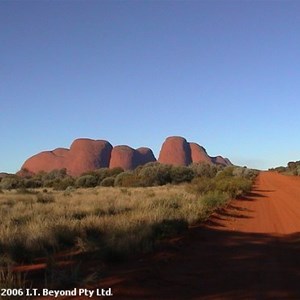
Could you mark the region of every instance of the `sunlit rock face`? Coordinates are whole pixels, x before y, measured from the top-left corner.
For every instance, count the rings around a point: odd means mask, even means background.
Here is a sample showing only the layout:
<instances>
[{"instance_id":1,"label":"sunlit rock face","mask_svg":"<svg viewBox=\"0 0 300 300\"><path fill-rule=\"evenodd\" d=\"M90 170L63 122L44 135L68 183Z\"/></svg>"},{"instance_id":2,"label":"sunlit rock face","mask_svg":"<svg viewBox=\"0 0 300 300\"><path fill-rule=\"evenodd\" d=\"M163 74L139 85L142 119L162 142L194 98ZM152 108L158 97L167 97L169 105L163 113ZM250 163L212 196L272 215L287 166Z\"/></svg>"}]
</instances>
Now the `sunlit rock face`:
<instances>
[{"instance_id":1,"label":"sunlit rock face","mask_svg":"<svg viewBox=\"0 0 300 300\"><path fill-rule=\"evenodd\" d=\"M184 166L188 165L192 162L191 151L189 144L184 137L173 136L172 137L168 137L163 144L161 149L160 152L158 160L160 163L180 166Z\"/></svg>"},{"instance_id":2,"label":"sunlit rock face","mask_svg":"<svg viewBox=\"0 0 300 300\"><path fill-rule=\"evenodd\" d=\"M212 163L211 157L207 154L206 149L201 146L195 143L189 143L191 151L191 156L193 164L194 163Z\"/></svg>"},{"instance_id":3,"label":"sunlit rock face","mask_svg":"<svg viewBox=\"0 0 300 300\"><path fill-rule=\"evenodd\" d=\"M49 172L56 169L66 169L68 174L74 176L78 176L85 172L91 171L96 169L110 167L108 168L120 167L126 170L131 170L139 166L156 160L151 149L145 147L139 148L136 150L128 146L119 146L113 147L108 141L102 140L96 140L81 138L75 140L71 145L70 149L58 148L52 151L44 151L33 156L26 160L21 169L20 175L25 174L34 174L42 171Z\"/></svg>"},{"instance_id":4,"label":"sunlit rock face","mask_svg":"<svg viewBox=\"0 0 300 300\"><path fill-rule=\"evenodd\" d=\"M120 145L113 147L107 140L96 140L84 138L79 138L72 143L70 149L60 148L50 151L43 151L27 159L18 173L21 176L26 176L31 174L35 174L41 171L49 172L56 169L66 169L68 174L74 176L78 176L86 172L95 170L99 168L111 168L120 167L126 170L131 170L139 166L157 161L151 149L146 147L134 149L126 145ZM167 138L163 144L159 155L158 162L165 164L169 164L177 166L186 166L192 163L206 163L226 165L232 165L228 159L221 156L211 157L207 154L206 149L196 143L189 143L185 138L177 136L172 136Z\"/></svg>"},{"instance_id":5,"label":"sunlit rock face","mask_svg":"<svg viewBox=\"0 0 300 300\"><path fill-rule=\"evenodd\" d=\"M103 140L81 139L76 139L71 145L70 149L58 148L52 151L45 151L35 155L26 160L21 169L34 173L41 171L49 172L55 169L59 169L66 168L68 174L76 176L88 171L103 167L108 167L112 148L112 145L108 142Z\"/></svg>"},{"instance_id":6,"label":"sunlit rock face","mask_svg":"<svg viewBox=\"0 0 300 300\"><path fill-rule=\"evenodd\" d=\"M173 165L186 166L192 163L201 163L218 164L226 166L228 165L232 165L230 161L226 158L220 156L214 157L209 156L206 151L203 147L196 143L189 143L185 138L176 136L172 136L167 138L163 144L160 152L158 160L160 163L169 164Z\"/></svg>"}]
</instances>

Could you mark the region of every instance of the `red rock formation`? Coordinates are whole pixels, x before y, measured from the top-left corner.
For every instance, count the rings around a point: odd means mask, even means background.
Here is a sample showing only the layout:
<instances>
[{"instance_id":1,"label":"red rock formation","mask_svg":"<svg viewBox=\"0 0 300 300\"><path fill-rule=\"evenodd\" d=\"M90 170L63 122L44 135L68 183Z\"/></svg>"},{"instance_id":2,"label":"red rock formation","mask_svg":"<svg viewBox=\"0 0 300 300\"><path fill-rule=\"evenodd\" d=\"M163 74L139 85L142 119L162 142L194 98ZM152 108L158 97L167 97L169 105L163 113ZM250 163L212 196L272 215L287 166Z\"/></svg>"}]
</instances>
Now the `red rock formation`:
<instances>
[{"instance_id":1,"label":"red rock formation","mask_svg":"<svg viewBox=\"0 0 300 300\"><path fill-rule=\"evenodd\" d=\"M228 158L224 158L221 156L217 156L215 157L211 157L213 163L216 164L227 166L233 165L232 164Z\"/></svg>"},{"instance_id":2,"label":"red rock formation","mask_svg":"<svg viewBox=\"0 0 300 300\"><path fill-rule=\"evenodd\" d=\"M211 164L212 162L211 158L210 157L207 153L205 149L201 146L195 143L189 143L191 151L192 162L195 163L207 163Z\"/></svg>"},{"instance_id":3,"label":"red rock formation","mask_svg":"<svg viewBox=\"0 0 300 300\"><path fill-rule=\"evenodd\" d=\"M148 163L151 162L155 162L156 160L156 159L151 149L150 148L142 147L137 149L136 150L136 154L137 158L135 164L135 166L143 165Z\"/></svg>"},{"instance_id":4,"label":"red rock formation","mask_svg":"<svg viewBox=\"0 0 300 300\"><path fill-rule=\"evenodd\" d=\"M18 174L25 176L42 171L49 172L55 169L59 169L66 168L68 174L75 176L81 175L82 173L100 168L108 167L111 168L120 167L126 170L131 170L139 166L156 160L151 149L143 147L136 150L128 146L117 146L113 148L109 142L102 140L85 139L81 138L74 141L69 149L62 148L58 148L52 151L45 151L35 155L26 160ZM209 157L204 148L195 143L189 143L182 137L173 136L166 139L162 146L158 160L160 163L186 166L193 162L196 163L202 162L226 165L231 165L230 161L221 157Z\"/></svg>"},{"instance_id":5,"label":"red rock formation","mask_svg":"<svg viewBox=\"0 0 300 300\"><path fill-rule=\"evenodd\" d=\"M168 137L163 144L160 153L158 161L165 164L179 165L186 166L193 162L194 163L208 163L225 165L231 165L230 161L220 156L216 157L210 157L207 153L205 149L199 145L195 143L189 143L182 137L178 137Z\"/></svg>"},{"instance_id":6,"label":"red rock formation","mask_svg":"<svg viewBox=\"0 0 300 300\"><path fill-rule=\"evenodd\" d=\"M146 164L146 163L156 161L156 160L151 149L144 147L136 149L136 150L130 147L125 145L120 145L122 146L117 146L113 148L111 155L110 165L109 166L110 168L119 167L123 168L125 170L131 170L137 167L138 166Z\"/></svg>"},{"instance_id":7,"label":"red rock formation","mask_svg":"<svg viewBox=\"0 0 300 300\"><path fill-rule=\"evenodd\" d=\"M170 137L168 137L163 144L160 152L158 161L161 163L168 164L183 166L189 165L192 161L191 154L191 150L189 145L186 140L182 137L174 136Z\"/></svg>"},{"instance_id":8,"label":"red rock formation","mask_svg":"<svg viewBox=\"0 0 300 300\"><path fill-rule=\"evenodd\" d=\"M108 167L110 159L111 154L112 146L109 142L103 140L81 139L77 139L71 145L69 153L67 157L67 162L66 167L70 175L77 176L85 172L99 168Z\"/></svg>"},{"instance_id":9,"label":"red rock formation","mask_svg":"<svg viewBox=\"0 0 300 300\"><path fill-rule=\"evenodd\" d=\"M26 160L21 169L25 169L33 173L37 173L41 171L49 172L55 169L61 169L65 167L66 167L66 158L63 156L58 156L52 151L45 151L40 153L33 156Z\"/></svg>"},{"instance_id":10,"label":"red rock formation","mask_svg":"<svg viewBox=\"0 0 300 300\"><path fill-rule=\"evenodd\" d=\"M118 145L120 146L116 146L112 149L110 162L109 167L110 168L120 167L124 169L125 170L130 170L134 169L135 165L135 150L132 148L128 146L124 145Z\"/></svg>"},{"instance_id":11,"label":"red rock formation","mask_svg":"<svg viewBox=\"0 0 300 300\"><path fill-rule=\"evenodd\" d=\"M51 152L57 156L66 156L69 151L69 149L63 148L58 148L54 150Z\"/></svg>"},{"instance_id":12,"label":"red rock formation","mask_svg":"<svg viewBox=\"0 0 300 300\"><path fill-rule=\"evenodd\" d=\"M72 144L70 150L62 148L58 148L52 151L45 151L33 156L27 160L26 160L21 169L25 169L33 173L37 173L41 171L49 172L55 169L59 169L66 168L69 175L77 176L83 173L97 168L109 166L110 155L112 147L109 142L100 140L82 139L77 139Z\"/></svg>"}]
</instances>

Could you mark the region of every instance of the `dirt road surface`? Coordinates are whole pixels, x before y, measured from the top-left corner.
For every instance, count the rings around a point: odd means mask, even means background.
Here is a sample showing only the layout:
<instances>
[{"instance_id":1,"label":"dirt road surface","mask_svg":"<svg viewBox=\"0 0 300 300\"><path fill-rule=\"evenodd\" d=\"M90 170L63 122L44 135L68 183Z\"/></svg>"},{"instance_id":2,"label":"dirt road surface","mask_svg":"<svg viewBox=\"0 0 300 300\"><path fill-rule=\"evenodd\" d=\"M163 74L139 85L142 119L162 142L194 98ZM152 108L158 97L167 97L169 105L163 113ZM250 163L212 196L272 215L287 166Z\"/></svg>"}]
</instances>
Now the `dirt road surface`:
<instances>
[{"instance_id":1,"label":"dirt road surface","mask_svg":"<svg viewBox=\"0 0 300 300\"><path fill-rule=\"evenodd\" d=\"M112 288L113 299L262 299L300 299L300 178L280 175L276 173L266 172L261 172L252 192L246 197L232 201L227 208L213 215L206 224L193 227L187 234L172 240L160 248L156 253L133 262L128 262L118 266L102 279L96 287L101 288ZM87 299L82 296L75 299Z\"/></svg>"}]
</instances>

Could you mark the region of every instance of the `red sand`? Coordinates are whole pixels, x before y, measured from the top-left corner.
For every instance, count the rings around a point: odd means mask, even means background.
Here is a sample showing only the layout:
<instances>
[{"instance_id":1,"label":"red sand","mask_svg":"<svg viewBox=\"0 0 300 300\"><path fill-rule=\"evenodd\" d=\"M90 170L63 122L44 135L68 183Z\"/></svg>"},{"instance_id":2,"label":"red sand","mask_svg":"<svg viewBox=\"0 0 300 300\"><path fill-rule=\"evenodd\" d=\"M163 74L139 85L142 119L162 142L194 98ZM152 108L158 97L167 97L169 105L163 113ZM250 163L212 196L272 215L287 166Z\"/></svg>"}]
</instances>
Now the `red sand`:
<instances>
[{"instance_id":1,"label":"red sand","mask_svg":"<svg viewBox=\"0 0 300 300\"><path fill-rule=\"evenodd\" d=\"M112 288L113 299L300 299L300 178L283 176L275 173L261 172L254 189L247 197L232 201L227 208L213 215L205 225L192 227L186 235L169 241L160 247L156 253L136 261L130 261L114 268L93 288ZM95 270L98 264L94 262ZM78 297L73 299L87 299Z\"/></svg>"}]
</instances>

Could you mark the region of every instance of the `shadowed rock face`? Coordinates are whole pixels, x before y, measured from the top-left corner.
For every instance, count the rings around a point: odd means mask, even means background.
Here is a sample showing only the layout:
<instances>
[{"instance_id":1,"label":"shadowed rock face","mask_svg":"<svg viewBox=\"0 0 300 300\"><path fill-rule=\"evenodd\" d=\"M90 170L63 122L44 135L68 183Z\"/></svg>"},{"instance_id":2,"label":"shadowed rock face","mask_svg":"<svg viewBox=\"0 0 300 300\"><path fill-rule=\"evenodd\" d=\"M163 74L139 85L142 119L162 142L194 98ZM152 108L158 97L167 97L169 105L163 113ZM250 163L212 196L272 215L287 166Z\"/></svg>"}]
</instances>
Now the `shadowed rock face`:
<instances>
[{"instance_id":1,"label":"shadowed rock face","mask_svg":"<svg viewBox=\"0 0 300 300\"><path fill-rule=\"evenodd\" d=\"M192 161L191 153L191 149L189 144L186 140L186 139L182 137L172 136L173 137L168 137L163 144L160 152L158 161L161 163L166 164L170 164L180 166L184 166L189 165Z\"/></svg>"},{"instance_id":2,"label":"shadowed rock face","mask_svg":"<svg viewBox=\"0 0 300 300\"><path fill-rule=\"evenodd\" d=\"M149 162L155 162L156 160L151 149L144 147L134 149L128 146L117 146L113 147L108 141L102 140L96 140L81 138L74 141L69 149L63 148L58 148L52 151L45 151L35 155L26 160L18 174L22 175L38 173L40 171L50 172L55 169L61 169L66 168L68 175L77 176L85 172L101 168L107 167L111 168L120 167L126 170L132 170L138 166L143 165ZM208 156L205 149L196 143L188 143L184 137L173 136L167 138L163 144L160 152L158 161L161 163L182 166L186 166L192 163L198 163L202 162L215 164L232 165L229 160L220 156L214 157Z\"/></svg>"},{"instance_id":3,"label":"shadowed rock face","mask_svg":"<svg viewBox=\"0 0 300 300\"><path fill-rule=\"evenodd\" d=\"M218 164L227 166L228 164L228 166L232 165L232 164L228 158L224 158L221 156L217 156L215 157L211 157L212 161L214 164Z\"/></svg>"},{"instance_id":4,"label":"shadowed rock face","mask_svg":"<svg viewBox=\"0 0 300 300\"><path fill-rule=\"evenodd\" d=\"M136 166L143 165L149 162L155 162L156 160L156 159L151 149L150 148L142 147L137 149L136 150L137 157Z\"/></svg>"},{"instance_id":5,"label":"shadowed rock face","mask_svg":"<svg viewBox=\"0 0 300 300\"><path fill-rule=\"evenodd\" d=\"M138 166L143 165L149 162L153 162L156 161L156 160L151 149L144 147L136 149L136 150L130 147L125 145L120 145L122 146L115 146L112 151L111 156L110 164L109 167L111 168L120 167L124 169L125 170L131 170L137 167Z\"/></svg>"}]
</instances>

